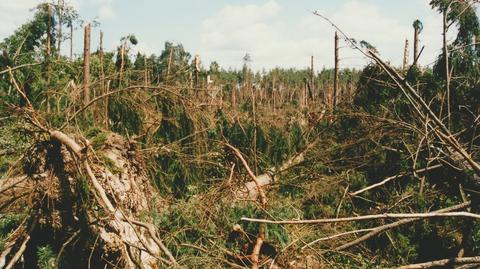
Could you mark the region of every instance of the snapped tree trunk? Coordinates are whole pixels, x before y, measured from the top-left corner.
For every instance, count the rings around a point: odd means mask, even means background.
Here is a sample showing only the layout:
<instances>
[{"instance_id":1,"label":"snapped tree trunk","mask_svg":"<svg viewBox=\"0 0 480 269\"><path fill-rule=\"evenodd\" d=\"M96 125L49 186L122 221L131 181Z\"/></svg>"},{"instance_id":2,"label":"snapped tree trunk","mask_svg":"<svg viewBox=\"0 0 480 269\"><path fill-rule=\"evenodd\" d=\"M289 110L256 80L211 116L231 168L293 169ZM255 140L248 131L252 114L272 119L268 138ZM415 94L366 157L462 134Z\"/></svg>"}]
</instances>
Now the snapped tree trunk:
<instances>
[{"instance_id":1,"label":"snapped tree trunk","mask_svg":"<svg viewBox=\"0 0 480 269\"><path fill-rule=\"evenodd\" d=\"M335 110L337 103L338 84L339 76L339 46L338 48L339 42L339 38L337 30L335 33L335 66L333 94L333 107Z\"/></svg>"},{"instance_id":2,"label":"snapped tree trunk","mask_svg":"<svg viewBox=\"0 0 480 269\"><path fill-rule=\"evenodd\" d=\"M84 97L84 104L88 104L90 100L90 34L91 28L90 24L87 24L84 28L84 59L83 63L84 83L83 87Z\"/></svg>"}]
</instances>

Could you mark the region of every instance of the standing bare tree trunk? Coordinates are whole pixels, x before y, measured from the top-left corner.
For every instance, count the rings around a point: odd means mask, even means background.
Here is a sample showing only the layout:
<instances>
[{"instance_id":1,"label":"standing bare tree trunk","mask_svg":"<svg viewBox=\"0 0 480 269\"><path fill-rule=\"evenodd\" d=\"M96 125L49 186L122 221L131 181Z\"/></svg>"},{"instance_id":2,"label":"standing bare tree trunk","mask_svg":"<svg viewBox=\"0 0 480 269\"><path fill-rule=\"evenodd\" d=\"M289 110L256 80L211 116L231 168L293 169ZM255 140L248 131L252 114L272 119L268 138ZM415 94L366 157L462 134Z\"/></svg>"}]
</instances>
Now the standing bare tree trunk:
<instances>
[{"instance_id":1,"label":"standing bare tree trunk","mask_svg":"<svg viewBox=\"0 0 480 269\"><path fill-rule=\"evenodd\" d=\"M101 76L100 80L101 90L101 94L107 94L107 91L105 83L104 61L104 59L103 40L104 36L103 31L100 31L100 45L99 49L100 67L100 76ZM104 99L103 103L104 115L104 124L106 129L108 129L108 97L107 95Z\"/></svg>"},{"instance_id":2,"label":"standing bare tree trunk","mask_svg":"<svg viewBox=\"0 0 480 269\"><path fill-rule=\"evenodd\" d=\"M451 126L451 106L450 99L451 95L450 84L450 75L449 58L449 54L447 40L448 24L447 19L448 11L450 7L450 5L444 10L443 15L443 51L445 62L445 67L444 65L445 70L446 86L447 118L447 126L450 130Z\"/></svg>"},{"instance_id":3,"label":"standing bare tree trunk","mask_svg":"<svg viewBox=\"0 0 480 269\"><path fill-rule=\"evenodd\" d=\"M84 60L83 64L84 78L84 102L85 104L89 103L90 99L90 38L91 28L90 24L87 24L84 28Z\"/></svg>"},{"instance_id":4,"label":"standing bare tree trunk","mask_svg":"<svg viewBox=\"0 0 480 269\"><path fill-rule=\"evenodd\" d=\"M122 86L123 77L124 61L124 57L126 44L126 41L122 41L122 43L120 49L120 58L121 58L119 74L119 85Z\"/></svg>"},{"instance_id":5,"label":"standing bare tree trunk","mask_svg":"<svg viewBox=\"0 0 480 269\"><path fill-rule=\"evenodd\" d=\"M418 43L419 30L416 28L415 27L414 34L414 59L417 59L418 55L418 47L419 41Z\"/></svg>"},{"instance_id":6,"label":"standing bare tree trunk","mask_svg":"<svg viewBox=\"0 0 480 269\"><path fill-rule=\"evenodd\" d=\"M421 21L417 19L413 22L414 34L414 63L416 67L417 65L419 54L420 53L418 47L419 49L419 35L420 33L423 29L423 25Z\"/></svg>"},{"instance_id":7,"label":"standing bare tree trunk","mask_svg":"<svg viewBox=\"0 0 480 269\"><path fill-rule=\"evenodd\" d=\"M168 83L170 75L172 60L174 51L174 47L172 46L171 45L170 50L169 57L167 66L167 70L166 79Z\"/></svg>"},{"instance_id":8,"label":"standing bare tree trunk","mask_svg":"<svg viewBox=\"0 0 480 269\"><path fill-rule=\"evenodd\" d=\"M403 66L404 71L406 69L407 69L409 61L409 42L407 38L405 41L404 51Z\"/></svg>"},{"instance_id":9,"label":"standing bare tree trunk","mask_svg":"<svg viewBox=\"0 0 480 269\"><path fill-rule=\"evenodd\" d=\"M199 55L196 55L194 61L195 65L194 74L194 78L195 96L198 98L202 98L202 96L200 96L200 88L199 83L200 85L199 76L201 65L201 60Z\"/></svg>"},{"instance_id":10,"label":"standing bare tree trunk","mask_svg":"<svg viewBox=\"0 0 480 269\"><path fill-rule=\"evenodd\" d=\"M254 169L256 175L258 172L258 167L257 148L257 129L256 110L256 93L254 87L251 87L252 108L252 109L254 130L252 145L253 152L254 158Z\"/></svg>"},{"instance_id":11,"label":"standing bare tree trunk","mask_svg":"<svg viewBox=\"0 0 480 269\"><path fill-rule=\"evenodd\" d=\"M333 99L333 109L335 109L337 104L337 95L338 89L339 69L339 38L337 30L335 33L335 63L334 80Z\"/></svg>"},{"instance_id":12,"label":"standing bare tree trunk","mask_svg":"<svg viewBox=\"0 0 480 269\"><path fill-rule=\"evenodd\" d=\"M51 76L51 59L52 49L51 51L52 43L52 10L51 5L48 5L47 10L48 14L47 29L46 53L47 72L46 93L46 107L47 113L50 113L50 95L49 90L50 92Z\"/></svg>"},{"instance_id":13,"label":"standing bare tree trunk","mask_svg":"<svg viewBox=\"0 0 480 269\"><path fill-rule=\"evenodd\" d=\"M308 88L307 81L305 81L304 84L302 103L305 107L308 107Z\"/></svg>"},{"instance_id":14,"label":"standing bare tree trunk","mask_svg":"<svg viewBox=\"0 0 480 269\"><path fill-rule=\"evenodd\" d=\"M314 66L314 57L312 54L311 58L310 79L310 87L312 96L311 96L313 100L315 93L315 83Z\"/></svg>"},{"instance_id":15,"label":"standing bare tree trunk","mask_svg":"<svg viewBox=\"0 0 480 269\"><path fill-rule=\"evenodd\" d=\"M147 63L148 65L146 53L144 56L144 80L145 86L148 86L149 83L148 78L148 68Z\"/></svg>"},{"instance_id":16,"label":"standing bare tree trunk","mask_svg":"<svg viewBox=\"0 0 480 269\"><path fill-rule=\"evenodd\" d=\"M63 13L64 0L58 0L58 5L57 9L58 17L58 28L57 45L57 49L58 57L60 57L61 48L62 38L63 38L62 35L63 17Z\"/></svg>"},{"instance_id":17,"label":"standing bare tree trunk","mask_svg":"<svg viewBox=\"0 0 480 269\"><path fill-rule=\"evenodd\" d=\"M70 60L73 60L73 22L71 22L70 25Z\"/></svg>"}]
</instances>

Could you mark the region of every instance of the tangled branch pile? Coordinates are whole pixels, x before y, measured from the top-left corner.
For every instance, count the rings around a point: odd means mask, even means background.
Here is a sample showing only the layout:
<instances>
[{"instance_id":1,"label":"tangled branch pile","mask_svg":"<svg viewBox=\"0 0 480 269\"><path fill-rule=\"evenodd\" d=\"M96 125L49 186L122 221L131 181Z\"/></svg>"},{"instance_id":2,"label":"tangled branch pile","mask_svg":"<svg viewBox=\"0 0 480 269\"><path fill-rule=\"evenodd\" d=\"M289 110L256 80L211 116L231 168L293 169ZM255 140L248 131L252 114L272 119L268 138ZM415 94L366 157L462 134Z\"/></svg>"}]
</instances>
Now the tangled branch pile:
<instances>
[{"instance_id":1,"label":"tangled branch pile","mask_svg":"<svg viewBox=\"0 0 480 269\"><path fill-rule=\"evenodd\" d=\"M38 5L34 18L1 43L0 74L0 268L13 268L324 268L431 268L442 266L480 266L479 184L480 180L480 79L480 26L475 10L476 1L431 1L431 7L445 15L445 35L451 27L457 27L455 42L445 43L443 51L433 68L419 67L417 53L411 66L393 67L366 41L357 42L337 28L346 43L371 60L363 70L342 70L337 79L334 70L324 70L316 74L311 70L275 69L260 75L249 69L247 60L243 70L224 70L214 62L207 71L180 45L167 42L160 56L132 55L130 49L139 42L132 34L122 38L116 51L106 53L101 46L94 54L89 51L89 25L85 29L85 56L71 60L50 45L62 40L61 27L77 24L78 13L63 3ZM421 33L420 21L415 21L415 36Z\"/></svg>"}]
</instances>

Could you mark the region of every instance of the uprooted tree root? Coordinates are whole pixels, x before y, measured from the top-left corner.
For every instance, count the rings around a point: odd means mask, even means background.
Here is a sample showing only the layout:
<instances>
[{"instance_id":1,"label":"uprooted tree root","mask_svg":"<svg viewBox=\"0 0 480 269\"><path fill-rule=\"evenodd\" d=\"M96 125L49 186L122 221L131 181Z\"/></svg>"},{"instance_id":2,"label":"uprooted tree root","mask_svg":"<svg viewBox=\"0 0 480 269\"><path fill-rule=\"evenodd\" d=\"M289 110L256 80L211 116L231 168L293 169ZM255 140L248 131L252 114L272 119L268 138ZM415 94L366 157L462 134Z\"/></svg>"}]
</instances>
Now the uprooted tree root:
<instances>
[{"instance_id":1,"label":"uprooted tree root","mask_svg":"<svg viewBox=\"0 0 480 269\"><path fill-rule=\"evenodd\" d=\"M2 215L23 212L23 218L18 228L10 233L0 257L0 268L34 268L37 264L37 249L48 244L58 253L54 263L60 268L158 268L158 265L175 265L176 261L159 237L153 225L139 220L139 216L154 206L158 208L162 205L145 171L142 158L135 149L135 145L116 135L108 135L106 141L97 151L93 151L88 141L79 137L74 138L58 131L50 131L48 140L38 143L24 159L23 166L24 174L8 178L2 182L0 197Z\"/></svg>"}]
</instances>

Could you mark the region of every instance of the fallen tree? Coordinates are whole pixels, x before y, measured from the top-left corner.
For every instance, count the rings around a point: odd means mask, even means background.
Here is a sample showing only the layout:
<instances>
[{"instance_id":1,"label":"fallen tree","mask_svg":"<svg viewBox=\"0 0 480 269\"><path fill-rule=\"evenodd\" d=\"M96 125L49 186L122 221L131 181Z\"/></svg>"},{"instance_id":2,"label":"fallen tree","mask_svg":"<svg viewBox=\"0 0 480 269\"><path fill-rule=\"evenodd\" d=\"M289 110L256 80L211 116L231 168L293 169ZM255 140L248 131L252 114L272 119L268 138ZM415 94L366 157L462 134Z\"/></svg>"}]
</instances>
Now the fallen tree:
<instances>
[{"instance_id":1,"label":"fallen tree","mask_svg":"<svg viewBox=\"0 0 480 269\"><path fill-rule=\"evenodd\" d=\"M116 135L108 135L103 145L91 157L87 152L90 147L89 142L85 140L82 146L73 137L59 131L50 131L48 140L39 142L32 152L25 159L25 174L2 182L3 195L11 196L17 181L22 180L31 187L32 192L18 201L18 205L28 205L29 209L20 227L11 234L7 241L7 246L0 257L0 267L11 268L23 258L25 268L34 265L36 248L46 243L59 247L59 255L66 257L57 261L62 267L77 268L102 268L106 267L137 268L157 268L157 264L171 265L176 263L175 259L160 239L153 225L138 220L141 213L148 212L152 206L160 207L162 203L152 204L158 195L151 184L144 167L142 158L135 149L135 145ZM75 264L62 263L62 261L76 261ZM76 243L72 242L73 236L78 236Z\"/></svg>"}]
</instances>

